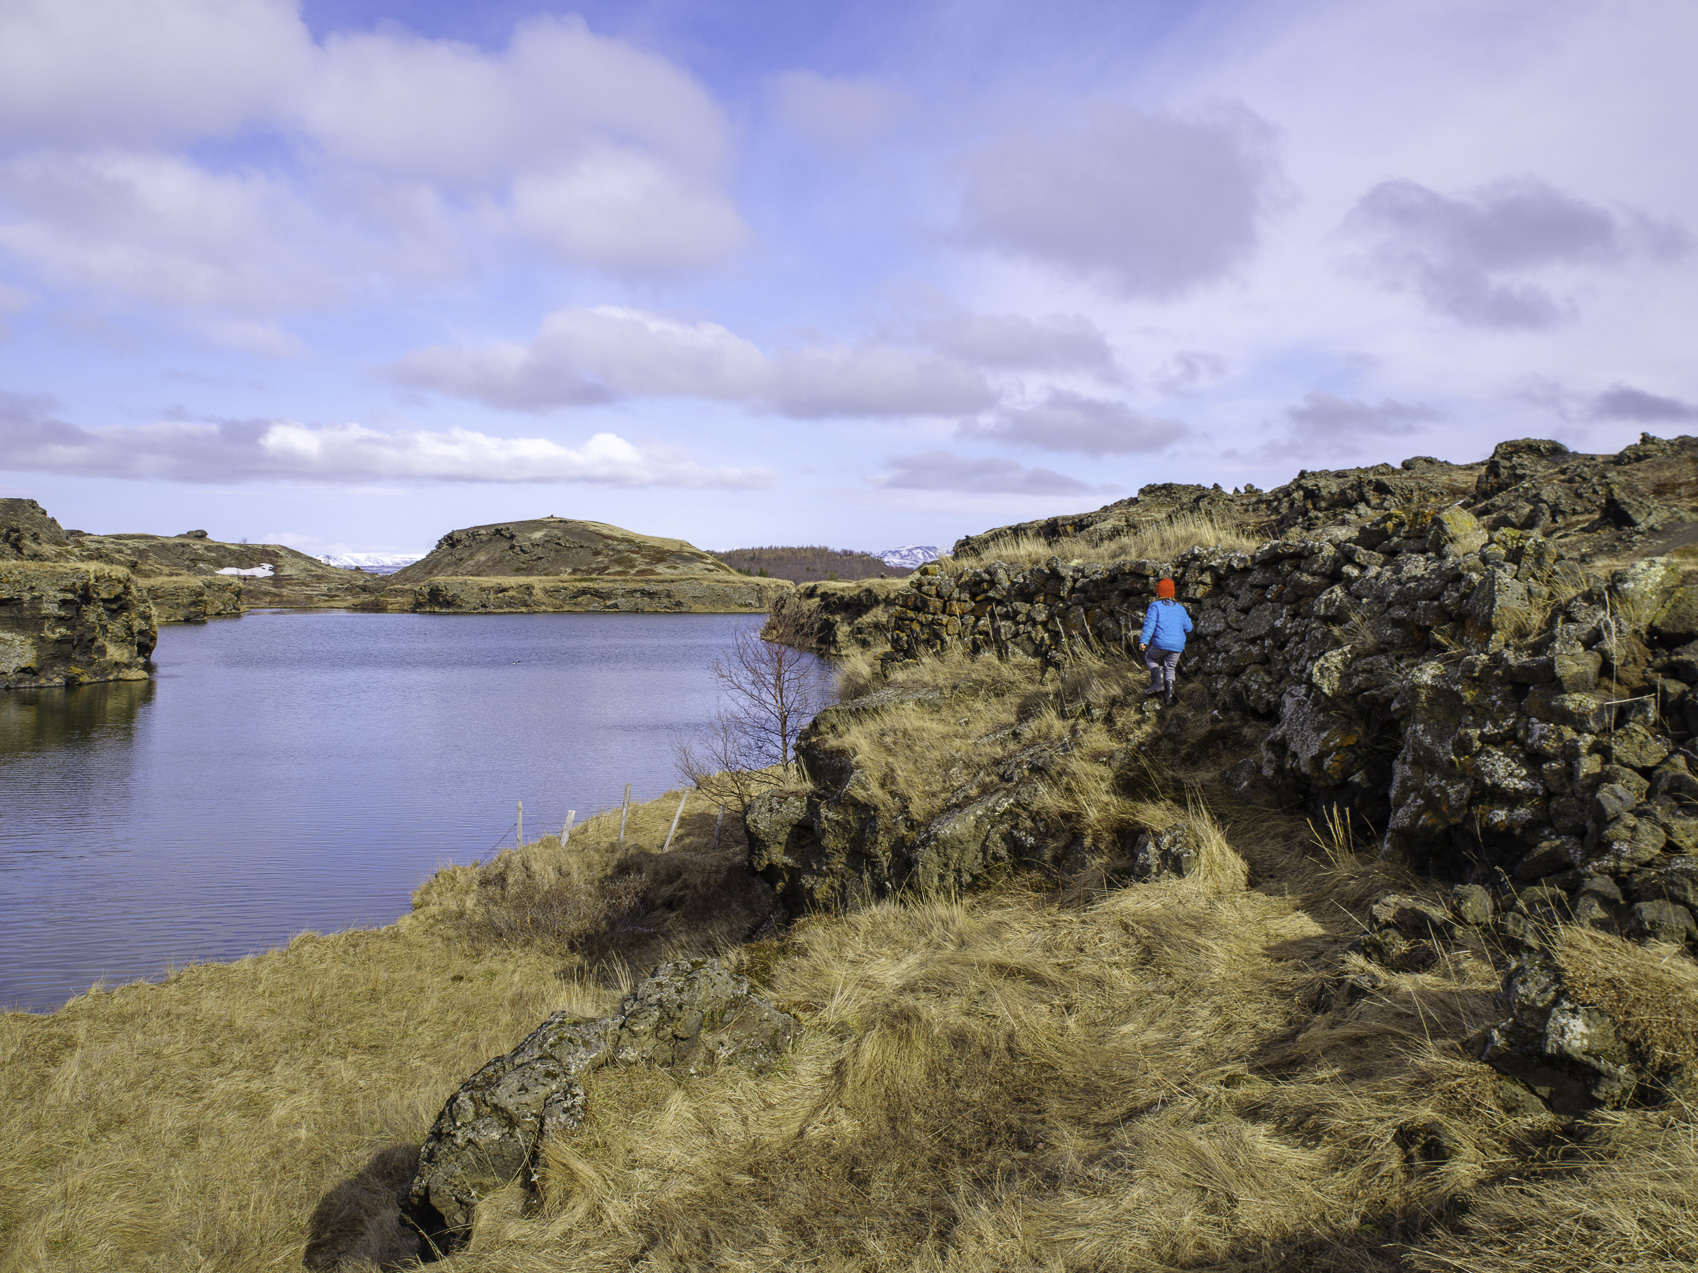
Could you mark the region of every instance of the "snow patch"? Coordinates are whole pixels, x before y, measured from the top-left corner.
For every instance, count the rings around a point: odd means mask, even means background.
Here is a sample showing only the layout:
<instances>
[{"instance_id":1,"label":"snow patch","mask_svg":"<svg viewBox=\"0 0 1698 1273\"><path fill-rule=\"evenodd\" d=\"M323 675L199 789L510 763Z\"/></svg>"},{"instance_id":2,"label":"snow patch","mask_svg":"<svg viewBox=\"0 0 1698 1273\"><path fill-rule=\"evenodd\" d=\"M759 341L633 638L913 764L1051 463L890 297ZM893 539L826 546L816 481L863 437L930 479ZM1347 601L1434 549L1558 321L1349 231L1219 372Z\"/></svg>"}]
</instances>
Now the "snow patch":
<instances>
[{"instance_id":1,"label":"snow patch","mask_svg":"<svg viewBox=\"0 0 1698 1273\"><path fill-rule=\"evenodd\" d=\"M347 570L360 569L369 574L384 575L391 574L421 559L425 554L420 553L408 554L362 552L358 553L328 554L319 558L326 564Z\"/></svg>"}]
</instances>

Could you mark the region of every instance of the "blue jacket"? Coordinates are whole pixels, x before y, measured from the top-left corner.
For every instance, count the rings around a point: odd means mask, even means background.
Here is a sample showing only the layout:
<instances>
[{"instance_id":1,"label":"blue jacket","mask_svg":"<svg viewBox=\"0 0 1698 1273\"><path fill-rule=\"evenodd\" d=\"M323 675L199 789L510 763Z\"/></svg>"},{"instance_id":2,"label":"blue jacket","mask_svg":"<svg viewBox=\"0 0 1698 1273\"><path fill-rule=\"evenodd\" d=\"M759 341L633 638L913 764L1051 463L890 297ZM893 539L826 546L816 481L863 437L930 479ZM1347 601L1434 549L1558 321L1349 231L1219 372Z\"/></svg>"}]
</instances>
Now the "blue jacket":
<instances>
[{"instance_id":1,"label":"blue jacket","mask_svg":"<svg viewBox=\"0 0 1698 1273\"><path fill-rule=\"evenodd\" d=\"M1169 651L1183 651L1187 636L1193 629L1192 620L1183 605L1174 600L1158 600L1151 603L1147 611L1141 637L1142 644Z\"/></svg>"}]
</instances>

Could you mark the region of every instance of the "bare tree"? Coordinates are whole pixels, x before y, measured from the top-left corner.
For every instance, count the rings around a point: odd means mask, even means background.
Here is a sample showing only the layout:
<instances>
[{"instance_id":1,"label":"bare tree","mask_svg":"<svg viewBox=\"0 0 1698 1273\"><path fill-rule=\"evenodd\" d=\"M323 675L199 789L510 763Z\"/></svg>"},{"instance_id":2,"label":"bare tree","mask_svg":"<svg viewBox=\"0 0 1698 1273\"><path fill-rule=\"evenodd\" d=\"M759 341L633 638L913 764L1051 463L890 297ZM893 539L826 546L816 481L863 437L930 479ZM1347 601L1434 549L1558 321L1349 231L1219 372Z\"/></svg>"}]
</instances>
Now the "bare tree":
<instances>
[{"instance_id":1,"label":"bare tree","mask_svg":"<svg viewBox=\"0 0 1698 1273\"><path fill-rule=\"evenodd\" d=\"M826 664L810 652L818 637L812 617L788 607L776 611L763 630L743 626L711 667L720 692L720 703L704 739L676 745L676 762L680 774L700 790L743 808L760 789L786 784L794 778L794 746L797 735L832 698L832 676Z\"/></svg>"}]
</instances>

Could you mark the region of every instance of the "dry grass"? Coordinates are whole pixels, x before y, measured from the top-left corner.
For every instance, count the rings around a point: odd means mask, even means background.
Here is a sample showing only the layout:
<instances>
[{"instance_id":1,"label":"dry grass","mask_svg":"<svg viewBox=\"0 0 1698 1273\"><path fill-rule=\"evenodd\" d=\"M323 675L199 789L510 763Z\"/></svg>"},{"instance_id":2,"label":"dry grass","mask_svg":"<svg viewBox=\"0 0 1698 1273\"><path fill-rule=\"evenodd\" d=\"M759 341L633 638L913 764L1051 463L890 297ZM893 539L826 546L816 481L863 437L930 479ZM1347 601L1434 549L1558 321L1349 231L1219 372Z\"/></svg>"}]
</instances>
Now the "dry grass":
<instances>
[{"instance_id":1,"label":"dry grass","mask_svg":"<svg viewBox=\"0 0 1698 1273\"><path fill-rule=\"evenodd\" d=\"M775 912L772 894L749 876L741 816L735 807L720 808L697 792L675 791L630 809L621 841L619 809L602 812L574 828L565 844L554 834L504 852L485 865L442 870L415 893L415 909L476 950L539 952L556 961L563 975L618 984L665 957L713 952L742 942Z\"/></svg>"},{"instance_id":2,"label":"dry grass","mask_svg":"<svg viewBox=\"0 0 1698 1273\"><path fill-rule=\"evenodd\" d=\"M1114 563L1141 560L1168 562L1193 547L1209 547L1248 550L1260 543L1246 526L1227 517L1189 511L1129 526L1117 524L1112 530L1053 540L1029 532L993 543L974 561L952 559L946 564L956 568L997 561L1017 570L1041 564L1056 556L1071 563L1090 562Z\"/></svg>"},{"instance_id":3,"label":"dry grass","mask_svg":"<svg viewBox=\"0 0 1698 1273\"><path fill-rule=\"evenodd\" d=\"M569 1140L548 1145L542 1209L525 1216L514 1200L486 1221L454 1267L468 1270L709 1269L1256 1269L1380 1267L1378 1251L1444 1213L1457 1194L1487 1181L1543 1128L1502 1111L1491 1072L1461 1056L1454 1040L1480 1020L1497 980L1489 967L1463 958L1430 975L1385 978L1377 995L1319 1019L1306 1004L1314 979L1331 971L1339 944L1298 899L1244 889L1244 865L1214 830L1214 868L1189 879L1110 892L1085 907L1059 908L1019 891L967 901L890 904L803 925L776 949L750 951L767 987L809 1027L785 1071L760 1082L729 1074L685 1083L637 1074L597 1089L589 1125Z\"/></svg>"},{"instance_id":4,"label":"dry grass","mask_svg":"<svg viewBox=\"0 0 1698 1273\"><path fill-rule=\"evenodd\" d=\"M1655 1072L1683 1068L1698 1072L1698 967L1677 947L1663 945L1641 946L1588 927L1570 926L1560 929L1554 955L1565 973L1570 992L1584 1003L1600 1009L1622 1024L1624 1038Z\"/></svg>"},{"instance_id":5,"label":"dry grass","mask_svg":"<svg viewBox=\"0 0 1698 1273\"><path fill-rule=\"evenodd\" d=\"M854 714L833 723L825 746L852 755L858 773L853 793L885 816L930 819L947 807L973 799L998 781L996 770L1004 762L1043 750L1042 794L1033 811L1059 819L1106 842L1136 822L1131 803L1118 792L1113 757L1126 743L1114 728L1111 709L1137 702L1148 677L1130 661L1081 655L1056 674L1033 662L1005 662L954 650L878 674L870 660L849 660L839 674L843 693L881 688L911 698L891 708Z\"/></svg>"},{"instance_id":6,"label":"dry grass","mask_svg":"<svg viewBox=\"0 0 1698 1273\"><path fill-rule=\"evenodd\" d=\"M1698 1169L1698 1125L1689 1102L1598 1116L1566 1138L1557 1121L1514 1100L1463 1043L1495 1016L1502 955L1473 938L1424 973L1392 974L1350 951L1366 901L1388 888L1434 896L1433 887L1362 851L1359 832L1152 781L1134 797L1103 777L1122 684L1114 667L1083 662L1052 674L952 655L900 670L890 684L928 697L855 720L847 737L904 809L927 808L925 789L995 761L1010 729L1073 746L1051 778L1055 813L1083 825L1188 823L1203 852L1192 877L1125 888L1042 889L1024 877L967 898L910 899L801 922L778 938L738 946L722 885L742 843L711 849L713 808L687 807L672 853L660 854L677 795L635 807L621 845L616 811L478 866L448 869L419 890L416 915L390 929L299 939L287 951L78 999L51 1017L0 1017L0 1099L8 1135L0 1172L0 1268L245 1270L299 1266L316 1204L388 1146L417 1144L449 1091L556 1008L604 1013L630 975L673 950L719 946L806 1028L781 1069L760 1079L734 1070L683 1080L646 1069L596 1075L583 1128L546 1145L539 1200L512 1186L481 1204L474 1239L444 1270L948 1270L953 1272L1131 1270L1675 1270L1698 1258L1690 1189ZM1671 957L1576 931L1560 950L1572 980L1622 1019L1637 1045L1675 1063L1691 1060L1693 970ZM404 1171L401 1150L375 1161Z\"/></svg>"},{"instance_id":7,"label":"dry grass","mask_svg":"<svg viewBox=\"0 0 1698 1273\"><path fill-rule=\"evenodd\" d=\"M550 960L525 951L494 958L471 953L413 925L298 938L285 950L232 964L189 966L161 986L142 983L80 997L50 1016L0 1015L0 1103L7 1133L0 1161L0 1267L9 1270L214 1270L232 1273L300 1265L313 1205L326 1189L384 1145L419 1140L447 1094L487 1057L505 1050L552 1009L605 1010L607 993L560 981Z\"/></svg>"}]
</instances>

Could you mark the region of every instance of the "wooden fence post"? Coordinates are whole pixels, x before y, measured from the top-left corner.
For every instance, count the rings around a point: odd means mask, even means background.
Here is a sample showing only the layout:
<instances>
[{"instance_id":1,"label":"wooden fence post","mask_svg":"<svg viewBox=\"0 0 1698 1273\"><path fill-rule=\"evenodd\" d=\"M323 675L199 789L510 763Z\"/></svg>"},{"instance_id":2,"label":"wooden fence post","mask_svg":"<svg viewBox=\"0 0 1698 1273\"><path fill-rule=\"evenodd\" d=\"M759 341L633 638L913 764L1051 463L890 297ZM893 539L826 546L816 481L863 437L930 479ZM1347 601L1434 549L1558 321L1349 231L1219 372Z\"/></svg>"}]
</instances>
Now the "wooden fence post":
<instances>
[{"instance_id":1,"label":"wooden fence post","mask_svg":"<svg viewBox=\"0 0 1698 1273\"><path fill-rule=\"evenodd\" d=\"M668 851L676 830L688 796L688 791L682 793L679 804L662 849L662 854Z\"/></svg>"},{"instance_id":2,"label":"wooden fence post","mask_svg":"<svg viewBox=\"0 0 1698 1273\"><path fill-rule=\"evenodd\" d=\"M622 843L625 837L626 825L630 803L630 799L632 784L626 783L625 788L624 799L622 804L621 825L618 840Z\"/></svg>"},{"instance_id":3,"label":"wooden fence post","mask_svg":"<svg viewBox=\"0 0 1698 1273\"><path fill-rule=\"evenodd\" d=\"M561 842L563 846L569 843L569 837L575 818L575 810L569 810L568 815L561 834Z\"/></svg>"},{"instance_id":4,"label":"wooden fence post","mask_svg":"<svg viewBox=\"0 0 1698 1273\"><path fill-rule=\"evenodd\" d=\"M517 825L516 838L516 844L519 849L522 849L524 844L523 835L523 804L521 799L518 803Z\"/></svg>"},{"instance_id":5,"label":"wooden fence post","mask_svg":"<svg viewBox=\"0 0 1698 1273\"><path fill-rule=\"evenodd\" d=\"M719 847L721 832L725 816L725 806L721 802L716 820L714 832L713 847L716 851Z\"/></svg>"}]
</instances>

